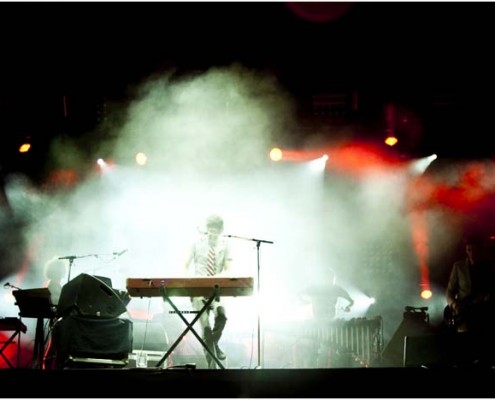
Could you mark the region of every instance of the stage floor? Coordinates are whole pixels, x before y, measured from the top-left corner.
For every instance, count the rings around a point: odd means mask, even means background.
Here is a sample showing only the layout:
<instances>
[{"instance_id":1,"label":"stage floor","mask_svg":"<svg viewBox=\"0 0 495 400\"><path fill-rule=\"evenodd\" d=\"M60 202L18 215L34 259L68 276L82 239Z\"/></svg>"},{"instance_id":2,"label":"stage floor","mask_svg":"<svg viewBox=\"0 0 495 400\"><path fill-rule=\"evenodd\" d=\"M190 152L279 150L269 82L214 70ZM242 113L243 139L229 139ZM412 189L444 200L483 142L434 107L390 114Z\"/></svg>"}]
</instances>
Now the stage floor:
<instances>
[{"instance_id":1,"label":"stage floor","mask_svg":"<svg viewBox=\"0 0 495 400\"><path fill-rule=\"evenodd\" d=\"M468 367L442 368L354 368L332 369L264 369L242 370L225 369L215 370L192 369L124 368L76 368L60 370L18 369L0 369L0 380L2 384L2 397L43 398L100 398L111 397L127 398L131 397L142 398L150 397L159 398L215 398L260 397L265 398L276 397L293 398L297 397L342 398L389 397L401 398L462 397L490 397L495 379L495 369L489 366L473 366Z\"/></svg>"}]
</instances>

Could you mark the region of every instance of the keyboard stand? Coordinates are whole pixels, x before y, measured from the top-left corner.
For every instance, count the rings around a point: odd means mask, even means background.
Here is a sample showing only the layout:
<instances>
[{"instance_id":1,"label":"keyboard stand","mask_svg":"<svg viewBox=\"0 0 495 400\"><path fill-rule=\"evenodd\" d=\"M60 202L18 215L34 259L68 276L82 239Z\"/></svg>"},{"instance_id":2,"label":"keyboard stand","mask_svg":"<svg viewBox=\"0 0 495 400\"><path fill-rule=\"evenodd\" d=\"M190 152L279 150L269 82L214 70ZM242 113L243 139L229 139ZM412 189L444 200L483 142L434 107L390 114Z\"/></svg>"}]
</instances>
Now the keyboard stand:
<instances>
[{"instance_id":1,"label":"keyboard stand","mask_svg":"<svg viewBox=\"0 0 495 400\"><path fill-rule=\"evenodd\" d=\"M212 295L208 299L205 304L190 323L187 320L179 310L167 294L167 290L165 286L160 287L163 299L168 302L175 312L182 320L186 324L186 328L159 361L156 365L156 367L160 367L163 363L170 355L186 334L191 331L212 358L221 369L226 369L223 365L201 337L195 330L193 326L208 309L213 301L218 297L219 286L214 284Z\"/></svg>"},{"instance_id":2,"label":"keyboard stand","mask_svg":"<svg viewBox=\"0 0 495 400\"><path fill-rule=\"evenodd\" d=\"M14 331L10 338L5 341L0 343L4 343L0 349L0 356L3 358L10 368L15 368L8 358L5 356L4 351L10 344L15 343L14 340L17 336L17 363L16 367L19 367L21 348L21 333L26 333L27 329L20 319L14 318L9 318L8 321L0 318L0 331ZM11 323L16 320L15 324ZM4 325L4 320L6 322Z\"/></svg>"}]
</instances>

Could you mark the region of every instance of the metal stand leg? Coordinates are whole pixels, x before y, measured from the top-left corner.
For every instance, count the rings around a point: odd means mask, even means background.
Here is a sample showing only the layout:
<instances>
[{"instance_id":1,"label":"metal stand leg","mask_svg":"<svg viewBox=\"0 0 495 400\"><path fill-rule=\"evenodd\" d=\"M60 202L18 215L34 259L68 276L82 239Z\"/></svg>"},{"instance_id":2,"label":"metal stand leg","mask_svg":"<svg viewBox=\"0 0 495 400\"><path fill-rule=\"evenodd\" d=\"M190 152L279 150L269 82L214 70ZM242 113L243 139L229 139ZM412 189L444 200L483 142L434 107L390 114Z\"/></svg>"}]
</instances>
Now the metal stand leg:
<instances>
[{"instance_id":1,"label":"metal stand leg","mask_svg":"<svg viewBox=\"0 0 495 400\"><path fill-rule=\"evenodd\" d=\"M159 361L156 366L160 367L163 363L170 355L186 334L191 331L201 344L203 347L217 364L220 368L225 369L223 365L216 356L215 352L210 349L209 347L201 337L195 330L193 326L200 318L204 312L206 312L208 308L214 300L218 295L218 287L219 286L215 285L213 293L195 317L190 324L187 320L178 309L167 294L165 286L161 286L162 295L163 299L169 303L175 312L182 320L186 324L186 328L164 355Z\"/></svg>"},{"instance_id":2,"label":"metal stand leg","mask_svg":"<svg viewBox=\"0 0 495 400\"><path fill-rule=\"evenodd\" d=\"M42 369L43 365L44 349L44 328L43 326L44 322L44 318L38 318L37 320L35 337L35 341L33 355L33 369Z\"/></svg>"}]
</instances>

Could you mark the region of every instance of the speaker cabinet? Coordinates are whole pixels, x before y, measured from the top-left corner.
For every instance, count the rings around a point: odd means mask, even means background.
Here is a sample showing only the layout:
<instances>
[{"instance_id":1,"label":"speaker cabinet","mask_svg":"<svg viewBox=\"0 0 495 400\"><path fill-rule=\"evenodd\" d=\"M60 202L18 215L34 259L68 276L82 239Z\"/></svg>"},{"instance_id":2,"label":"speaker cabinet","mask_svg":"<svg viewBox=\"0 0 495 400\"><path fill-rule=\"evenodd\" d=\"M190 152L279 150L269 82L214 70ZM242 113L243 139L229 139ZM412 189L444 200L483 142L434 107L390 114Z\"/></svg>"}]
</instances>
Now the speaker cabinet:
<instances>
[{"instance_id":1,"label":"speaker cabinet","mask_svg":"<svg viewBox=\"0 0 495 400\"><path fill-rule=\"evenodd\" d=\"M493 340L491 335L484 335L472 333L446 333L442 334L433 334L421 336L406 336L404 343L404 367L432 366L449 367L456 366L475 366L477 362L480 365L493 365Z\"/></svg>"},{"instance_id":2,"label":"speaker cabinet","mask_svg":"<svg viewBox=\"0 0 495 400\"><path fill-rule=\"evenodd\" d=\"M113 361L120 361L121 364L125 365L132 350L133 344L133 325L132 321L122 318L101 319L87 318L74 315L65 317L57 321L52 330L52 337L56 353L57 363L59 368L64 368L72 360L78 359L83 360L100 360L96 362L104 364Z\"/></svg>"},{"instance_id":3,"label":"speaker cabinet","mask_svg":"<svg viewBox=\"0 0 495 400\"><path fill-rule=\"evenodd\" d=\"M448 366L453 364L455 360L454 355L456 352L461 350L461 348L456 348L454 341L454 335L432 335L418 336L406 336L404 340L404 367L437 366Z\"/></svg>"},{"instance_id":4,"label":"speaker cabinet","mask_svg":"<svg viewBox=\"0 0 495 400\"><path fill-rule=\"evenodd\" d=\"M114 318L126 312L126 306L119 295L109 286L102 280L94 276L82 273L63 286L57 308L57 317L63 317L69 315L77 315L85 317Z\"/></svg>"},{"instance_id":5,"label":"speaker cabinet","mask_svg":"<svg viewBox=\"0 0 495 400\"><path fill-rule=\"evenodd\" d=\"M404 360L405 338L409 336L419 337L431 334L431 327L428 321L422 314L412 313L404 313L404 318L382 353L382 362L383 366L392 367L402 367L404 364Z\"/></svg>"}]
</instances>

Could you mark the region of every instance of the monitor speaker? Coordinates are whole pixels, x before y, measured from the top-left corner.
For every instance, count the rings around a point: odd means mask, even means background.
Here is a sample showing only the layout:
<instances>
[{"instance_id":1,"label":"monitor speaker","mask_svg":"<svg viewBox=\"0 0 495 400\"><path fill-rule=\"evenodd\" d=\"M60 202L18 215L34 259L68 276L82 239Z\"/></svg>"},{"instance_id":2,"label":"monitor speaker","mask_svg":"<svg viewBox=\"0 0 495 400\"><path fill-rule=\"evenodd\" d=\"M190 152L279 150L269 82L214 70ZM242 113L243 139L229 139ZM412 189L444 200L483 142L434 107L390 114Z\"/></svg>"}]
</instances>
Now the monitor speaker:
<instances>
[{"instance_id":1,"label":"monitor speaker","mask_svg":"<svg viewBox=\"0 0 495 400\"><path fill-rule=\"evenodd\" d=\"M82 273L63 286L57 308L57 317L63 317L69 315L79 315L85 317L114 318L126 312L126 306L117 293L102 280L94 276Z\"/></svg>"},{"instance_id":2,"label":"monitor speaker","mask_svg":"<svg viewBox=\"0 0 495 400\"><path fill-rule=\"evenodd\" d=\"M454 348L452 341L453 335L439 335L429 334L431 335L417 336L406 336L404 340L404 367L419 367L444 366L449 366L454 362L454 358L450 356L455 352L451 352Z\"/></svg>"},{"instance_id":3,"label":"monitor speaker","mask_svg":"<svg viewBox=\"0 0 495 400\"><path fill-rule=\"evenodd\" d=\"M491 336L478 335L465 332L467 333L454 333L432 334L421 336L406 336L404 346L404 367L461 367L463 366L472 367L477 365L486 367L493 364L493 348Z\"/></svg>"},{"instance_id":4,"label":"monitor speaker","mask_svg":"<svg viewBox=\"0 0 495 400\"><path fill-rule=\"evenodd\" d=\"M382 353L382 362L383 366L392 367L400 367L404 366L404 360L405 338L408 336L423 336L431 333L431 327L428 321L420 315L414 313L410 314L405 312L404 318Z\"/></svg>"}]
</instances>

